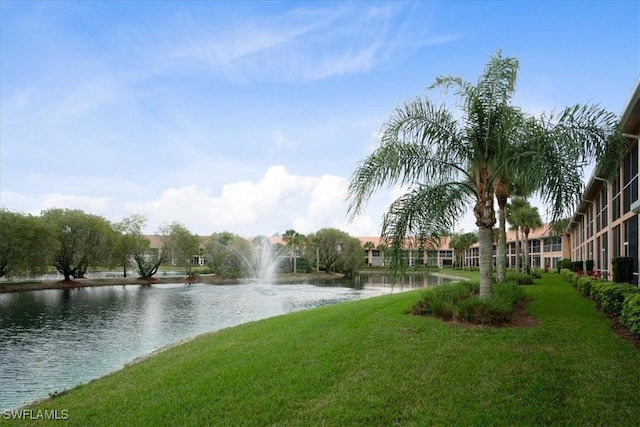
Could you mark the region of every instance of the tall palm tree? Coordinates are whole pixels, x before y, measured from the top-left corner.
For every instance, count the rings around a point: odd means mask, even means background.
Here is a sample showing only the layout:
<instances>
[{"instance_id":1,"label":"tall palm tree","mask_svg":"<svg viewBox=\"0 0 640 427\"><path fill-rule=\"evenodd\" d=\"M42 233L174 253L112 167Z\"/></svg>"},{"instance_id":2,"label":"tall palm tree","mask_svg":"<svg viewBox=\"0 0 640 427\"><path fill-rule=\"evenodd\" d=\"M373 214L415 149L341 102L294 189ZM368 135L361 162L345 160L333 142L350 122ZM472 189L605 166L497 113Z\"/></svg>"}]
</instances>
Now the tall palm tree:
<instances>
[{"instance_id":1,"label":"tall palm tree","mask_svg":"<svg viewBox=\"0 0 640 427\"><path fill-rule=\"evenodd\" d=\"M466 253L471 247L474 244L478 242L477 233L473 232L468 233L455 233L450 236L449 246L454 252L454 258L455 262L458 267L463 267Z\"/></svg>"},{"instance_id":2,"label":"tall palm tree","mask_svg":"<svg viewBox=\"0 0 640 427\"><path fill-rule=\"evenodd\" d=\"M524 265L523 272L529 274L531 263L529 257L529 242L528 237L531 230L541 227L543 224L537 207L533 207L529 206L523 207L519 213L520 221L524 238Z\"/></svg>"},{"instance_id":3,"label":"tall palm tree","mask_svg":"<svg viewBox=\"0 0 640 427\"><path fill-rule=\"evenodd\" d=\"M595 159L604 159L608 165L621 160L626 142L619 133L616 116L596 106L576 106L565 109L559 116L530 117L510 104L515 89L518 67L517 59L502 56L498 51L490 59L475 85L456 77L440 77L427 89L452 89L458 98L461 114L433 102L427 97L419 97L396 109L382 128L380 145L368 156L359 163L351 178L348 191L349 211L352 218L363 210L372 193L383 185L400 184L409 188L408 192L393 202L384 216L381 233L384 240L398 253L405 238L414 236L424 242L433 240L453 229L456 221L468 208L472 206L478 230L480 253L480 297L492 295L492 229L496 222L494 203L495 185L500 177L522 175L549 205L553 220L567 215L579 201L583 187L582 172L584 167ZM402 261L393 256L392 266L398 268ZM617 138L609 139L614 132Z\"/></svg>"},{"instance_id":4,"label":"tall palm tree","mask_svg":"<svg viewBox=\"0 0 640 427\"><path fill-rule=\"evenodd\" d=\"M290 258L292 266L292 271L295 275L297 272L297 265L298 251L305 237L305 236L292 229L288 229L282 236L282 238L286 245L289 249Z\"/></svg>"},{"instance_id":5,"label":"tall palm tree","mask_svg":"<svg viewBox=\"0 0 640 427\"><path fill-rule=\"evenodd\" d=\"M523 261L520 267L519 256L520 252L517 248L517 264L523 273L528 273L530 268L529 251L529 242L528 237L531 230L541 227L543 224L537 207L532 207L526 198L515 198L509 206L509 221L516 233L516 239L517 245L520 245L520 240L518 235L518 231L522 231L523 240L521 245L523 254Z\"/></svg>"},{"instance_id":6,"label":"tall palm tree","mask_svg":"<svg viewBox=\"0 0 640 427\"><path fill-rule=\"evenodd\" d=\"M530 205L526 198L520 197L515 197L506 207L506 220L511 226L511 230L515 231L515 266L517 271L520 271L522 265L521 256L522 246L519 233L523 224L520 214L525 207L530 207Z\"/></svg>"},{"instance_id":7,"label":"tall palm tree","mask_svg":"<svg viewBox=\"0 0 640 427\"><path fill-rule=\"evenodd\" d=\"M512 196L519 197L527 197L532 193L532 189L527 187L530 183L524 182L525 175L521 174L517 176L502 176L497 179L494 186L494 190L498 207L499 239L497 243L496 266L496 274L497 282L504 282L506 278L507 254L506 227L508 206L508 201Z\"/></svg>"}]
</instances>

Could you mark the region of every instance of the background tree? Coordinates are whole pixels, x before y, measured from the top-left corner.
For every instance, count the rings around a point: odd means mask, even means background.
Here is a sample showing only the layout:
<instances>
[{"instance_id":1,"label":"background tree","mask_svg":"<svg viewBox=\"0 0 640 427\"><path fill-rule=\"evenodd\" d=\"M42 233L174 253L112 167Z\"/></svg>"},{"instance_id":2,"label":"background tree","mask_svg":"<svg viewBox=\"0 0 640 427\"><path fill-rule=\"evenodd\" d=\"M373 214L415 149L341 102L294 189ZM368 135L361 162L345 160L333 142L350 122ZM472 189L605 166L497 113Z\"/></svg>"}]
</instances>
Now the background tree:
<instances>
[{"instance_id":1,"label":"background tree","mask_svg":"<svg viewBox=\"0 0 640 427\"><path fill-rule=\"evenodd\" d=\"M167 253L167 261L174 265L184 267L188 276L191 276L191 270L193 257L199 253L200 242L198 236L193 234L182 224L178 222L174 222L161 227L161 235L165 236L165 250Z\"/></svg>"},{"instance_id":2,"label":"background tree","mask_svg":"<svg viewBox=\"0 0 640 427\"><path fill-rule=\"evenodd\" d=\"M44 221L51 226L58 243L58 250L53 259L53 263L58 272L64 276L64 280L68 281L72 278L83 278L89 266L108 265L111 261L115 239L115 233L110 223L102 217L86 213L80 210L60 209L51 209L43 212L41 216Z\"/></svg>"},{"instance_id":3,"label":"background tree","mask_svg":"<svg viewBox=\"0 0 640 427\"><path fill-rule=\"evenodd\" d=\"M171 263L177 265L185 266L184 254L180 239L185 237L188 238L189 232L180 223L173 223L171 224L163 224L158 230L157 234L151 237L155 242L155 247L151 247L151 243L147 238L145 244L140 240L140 245L134 247L133 258L136 264L141 279L149 279L156 274L162 264L167 263ZM197 247L192 255L198 252Z\"/></svg>"},{"instance_id":4,"label":"background tree","mask_svg":"<svg viewBox=\"0 0 640 427\"><path fill-rule=\"evenodd\" d=\"M529 241L528 237L531 230L536 229L542 226L542 221L537 207L533 207L527 202L525 206L521 207L517 213L524 238L524 265L523 272L529 274L531 264L529 254Z\"/></svg>"},{"instance_id":5,"label":"background tree","mask_svg":"<svg viewBox=\"0 0 640 427\"><path fill-rule=\"evenodd\" d=\"M117 234L114 249L114 258L123 268L123 276L127 278L127 269L136 253L143 253L148 249L149 243L143 233L143 229L146 224L146 218L142 215L135 214L124 218L113 226Z\"/></svg>"},{"instance_id":6,"label":"background tree","mask_svg":"<svg viewBox=\"0 0 640 427\"><path fill-rule=\"evenodd\" d=\"M39 217L13 212L0 208L0 277L7 276L13 277L18 276L25 276L29 277L45 273L52 260L57 248L57 242L51 228Z\"/></svg>"},{"instance_id":7,"label":"background tree","mask_svg":"<svg viewBox=\"0 0 640 427\"><path fill-rule=\"evenodd\" d=\"M435 239L453 229L455 222L469 207L473 207L478 232L480 252L480 297L492 295L493 226L497 223L494 203L496 183L500 178L518 176L539 194L548 205L552 222L565 216L580 199L584 185L582 178L584 167L596 159L603 168L617 164L624 153L626 142L619 132L617 116L595 106L575 106L564 109L559 115L532 117L511 105L519 64L516 58L504 58L499 52L492 56L475 85L456 77L439 77L429 89L453 89L460 111L452 111L426 97L416 99L397 109L383 126L379 148L358 164L351 178L348 193L350 218L361 212L373 192L383 185L401 184L410 190L393 202L384 217L381 234L398 253L406 236ZM397 254L392 263L398 265Z\"/></svg>"},{"instance_id":8,"label":"background tree","mask_svg":"<svg viewBox=\"0 0 640 427\"><path fill-rule=\"evenodd\" d=\"M454 258L458 267L462 267L468 251L472 245L478 242L478 238L477 233L473 232L467 233L455 233L451 235L449 244L450 248L454 250Z\"/></svg>"},{"instance_id":9,"label":"background tree","mask_svg":"<svg viewBox=\"0 0 640 427\"><path fill-rule=\"evenodd\" d=\"M288 229L282 236L283 241L285 242L286 246L289 250L291 263L291 270L295 275L297 272L297 260L299 253L299 251L305 239L304 235L299 233L292 229Z\"/></svg>"},{"instance_id":10,"label":"background tree","mask_svg":"<svg viewBox=\"0 0 640 427\"><path fill-rule=\"evenodd\" d=\"M333 228L324 228L309 236L309 243L308 248L309 254L309 258L315 258L315 253L317 256L318 267L328 273L338 272L344 274L349 277L354 276L358 271L363 262L362 255L363 248L359 240L350 236L346 233L340 230Z\"/></svg>"},{"instance_id":11,"label":"background tree","mask_svg":"<svg viewBox=\"0 0 640 427\"><path fill-rule=\"evenodd\" d=\"M520 238L520 231L522 224L522 220L519 215L519 213L524 206L528 204L528 201L522 197L517 197L512 199L512 201L507 204L506 211L506 220L511 225L510 229L515 232L515 262L516 270L519 271L522 269L522 244Z\"/></svg>"},{"instance_id":12,"label":"background tree","mask_svg":"<svg viewBox=\"0 0 640 427\"><path fill-rule=\"evenodd\" d=\"M203 252L207 261L207 265L211 272L222 277L229 278L233 278L244 277L248 275L248 269L246 265L243 261L243 257L250 260L251 254L251 245L246 239L238 235L228 232L222 232L220 233L213 233L204 243Z\"/></svg>"}]
</instances>

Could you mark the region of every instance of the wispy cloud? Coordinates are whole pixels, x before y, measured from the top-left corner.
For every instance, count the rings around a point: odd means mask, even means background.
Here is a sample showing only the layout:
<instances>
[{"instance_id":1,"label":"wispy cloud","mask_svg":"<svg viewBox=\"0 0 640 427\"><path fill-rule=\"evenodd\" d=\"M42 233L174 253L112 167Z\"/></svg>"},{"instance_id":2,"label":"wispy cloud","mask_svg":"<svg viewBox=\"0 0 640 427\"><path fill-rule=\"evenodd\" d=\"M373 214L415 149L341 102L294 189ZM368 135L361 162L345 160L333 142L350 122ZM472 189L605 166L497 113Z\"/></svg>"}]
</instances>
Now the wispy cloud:
<instances>
[{"instance_id":1,"label":"wispy cloud","mask_svg":"<svg viewBox=\"0 0 640 427\"><path fill-rule=\"evenodd\" d=\"M196 16L192 13L182 13L180 21L180 30L168 30L174 33L166 49L167 66L183 68L194 71L212 72L237 82L274 81L294 82L318 80L343 75L366 72L391 58L394 51L408 47L416 48L422 45L449 42L456 37L450 35L425 37L425 29L409 16L401 26L397 26L397 16L411 12L404 3L359 4L330 3L316 8L298 8L271 15L258 17L244 16L241 23L232 21L223 26L214 26L206 17Z\"/></svg>"}]
</instances>

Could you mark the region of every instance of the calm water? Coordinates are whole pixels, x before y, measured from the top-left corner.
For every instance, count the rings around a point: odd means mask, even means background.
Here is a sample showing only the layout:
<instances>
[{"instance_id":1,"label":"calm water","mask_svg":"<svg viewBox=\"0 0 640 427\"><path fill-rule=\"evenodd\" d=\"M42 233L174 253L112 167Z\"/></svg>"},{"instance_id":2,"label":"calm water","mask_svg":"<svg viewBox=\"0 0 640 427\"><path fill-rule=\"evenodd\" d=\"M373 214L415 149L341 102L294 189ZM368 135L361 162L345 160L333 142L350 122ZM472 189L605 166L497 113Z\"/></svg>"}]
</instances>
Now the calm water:
<instances>
[{"instance_id":1,"label":"calm water","mask_svg":"<svg viewBox=\"0 0 640 427\"><path fill-rule=\"evenodd\" d=\"M414 276L402 287L392 287L385 275L363 275L355 282L340 281L322 285L299 284L287 285L246 284L239 285L181 284L165 284L150 286L116 286L79 288L72 290L46 290L0 294L0 411L10 409L101 376L123 367L123 365L160 347L204 333L260 319L319 306L396 292L404 289L431 285L443 280L430 276Z\"/></svg>"}]
</instances>

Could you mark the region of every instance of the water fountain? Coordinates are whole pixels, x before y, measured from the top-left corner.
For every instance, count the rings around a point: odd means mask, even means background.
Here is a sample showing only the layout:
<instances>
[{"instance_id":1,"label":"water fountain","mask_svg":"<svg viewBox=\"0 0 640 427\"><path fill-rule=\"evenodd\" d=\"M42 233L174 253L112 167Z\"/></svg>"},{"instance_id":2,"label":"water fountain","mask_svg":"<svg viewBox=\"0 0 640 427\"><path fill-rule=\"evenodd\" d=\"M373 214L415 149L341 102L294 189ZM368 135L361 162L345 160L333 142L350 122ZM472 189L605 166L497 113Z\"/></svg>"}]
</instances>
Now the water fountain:
<instances>
[{"instance_id":1,"label":"water fountain","mask_svg":"<svg viewBox=\"0 0 640 427\"><path fill-rule=\"evenodd\" d=\"M269 284L273 283L277 269L281 261L286 258L286 248L279 248L269 242L268 238L264 236L258 236L251 243L251 249L249 255L238 248L234 247L236 253L240 258L243 264L249 273L249 277L257 281L262 284Z\"/></svg>"}]
</instances>

